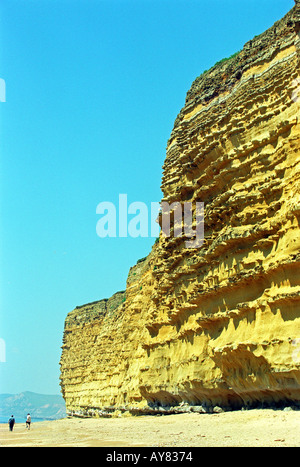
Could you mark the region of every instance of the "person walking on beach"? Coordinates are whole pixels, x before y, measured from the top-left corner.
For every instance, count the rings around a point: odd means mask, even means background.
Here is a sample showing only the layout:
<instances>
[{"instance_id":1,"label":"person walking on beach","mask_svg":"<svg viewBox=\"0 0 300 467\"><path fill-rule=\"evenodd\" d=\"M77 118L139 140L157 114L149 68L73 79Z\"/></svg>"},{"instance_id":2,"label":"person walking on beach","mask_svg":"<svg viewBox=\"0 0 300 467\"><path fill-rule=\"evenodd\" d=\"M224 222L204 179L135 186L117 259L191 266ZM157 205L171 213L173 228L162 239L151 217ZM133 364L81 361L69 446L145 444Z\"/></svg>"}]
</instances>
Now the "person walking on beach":
<instances>
[{"instance_id":1,"label":"person walking on beach","mask_svg":"<svg viewBox=\"0 0 300 467\"><path fill-rule=\"evenodd\" d=\"M26 425L26 429L27 427L30 431L31 420L31 417L29 413L27 414Z\"/></svg>"},{"instance_id":2,"label":"person walking on beach","mask_svg":"<svg viewBox=\"0 0 300 467\"><path fill-rule=\"evenodd\" d=\"M14 416L12 415L8 422L9 424L9 430L12 431L13 431L14 426L15 422Z\"/></svg>"}]
</instances>

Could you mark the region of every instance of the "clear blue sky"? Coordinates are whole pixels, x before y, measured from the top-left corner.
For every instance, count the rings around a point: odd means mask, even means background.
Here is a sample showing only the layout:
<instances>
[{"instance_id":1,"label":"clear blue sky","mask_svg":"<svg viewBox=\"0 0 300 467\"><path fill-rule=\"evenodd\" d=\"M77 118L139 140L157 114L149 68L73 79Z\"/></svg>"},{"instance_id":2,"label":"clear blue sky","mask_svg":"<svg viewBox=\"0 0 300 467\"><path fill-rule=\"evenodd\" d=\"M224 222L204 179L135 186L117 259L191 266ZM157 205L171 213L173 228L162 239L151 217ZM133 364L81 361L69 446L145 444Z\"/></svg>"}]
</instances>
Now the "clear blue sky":
<instances>
[{"instance_id":1,"label":"clear blue sky","mask_svg":"<svg viewBox=\"0 0 300 467\"><path fill-rule=\"evenodd\" d=\"M150 251L154 238L100 239L96 234L96 205L102 201L117 202L119 193L126 193L129 201L161 201L160 183L166 145L176 117L184 104L186 93L195 78L219 60L241 49L246 42L269 27L292 8L294 0L0 0L0 77L6 81L6 103L0 102L1 134L0 150L1 190L1 285L0 338L6 342L6 363L0 363L0 393L7 392L15 393L27 390L44 393L59 393L59 364L65 315L77 305L107 297L124 288L129 267Z\"/></svg>"}]
</instances>

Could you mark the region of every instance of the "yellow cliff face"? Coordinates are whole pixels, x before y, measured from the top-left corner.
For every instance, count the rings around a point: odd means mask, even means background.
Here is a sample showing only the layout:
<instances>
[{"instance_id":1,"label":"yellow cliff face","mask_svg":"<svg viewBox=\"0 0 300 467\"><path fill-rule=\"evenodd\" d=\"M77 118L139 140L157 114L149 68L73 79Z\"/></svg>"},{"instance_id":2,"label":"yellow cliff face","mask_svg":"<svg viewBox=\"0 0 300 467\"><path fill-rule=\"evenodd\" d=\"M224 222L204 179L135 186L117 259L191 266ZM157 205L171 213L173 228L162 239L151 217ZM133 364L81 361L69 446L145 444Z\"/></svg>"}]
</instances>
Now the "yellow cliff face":
<instances>
[{"instance_id":1,"label":"yellow cliff face","mask_svg":"<svg viewBox=\"0 0 300 467\"><path fill-rule=\"evenodd\" d=\"M238 55L214 67L196 80L187 95L186 104L177 117L168 145L162 180L163 200L169 203L205 202L205 238L202 248L186 248L185 237L177 238L161 236L148 257L129 271L126 294L117 294L103 305L102 301L75 309L66 319L61 366L61 384L68 411L88 413L94 415L117 411L146 412L158 406L173 407L185 402L191 405L235 407L265 403L300 403L300 92L299 54L300 50L300 5L298 1L292 11L269 30L246 44Z\"/></svg>"}]
</instances>

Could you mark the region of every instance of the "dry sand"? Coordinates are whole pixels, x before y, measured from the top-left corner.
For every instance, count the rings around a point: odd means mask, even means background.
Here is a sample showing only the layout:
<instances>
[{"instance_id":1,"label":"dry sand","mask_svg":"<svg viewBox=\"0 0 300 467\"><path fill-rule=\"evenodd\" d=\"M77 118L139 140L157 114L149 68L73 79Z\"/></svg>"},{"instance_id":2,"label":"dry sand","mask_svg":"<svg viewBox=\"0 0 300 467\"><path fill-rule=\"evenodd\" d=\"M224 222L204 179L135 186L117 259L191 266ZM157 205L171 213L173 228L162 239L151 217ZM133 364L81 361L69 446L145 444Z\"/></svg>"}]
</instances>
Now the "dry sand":
<instances>
[{"instance_id":1,"label":"dry sand","mask_svg":"<svg viewBox=\"0 0 300 467\"><path fill-rule=\"evenodd\" d=\"M257 410L230 412L218 414L183 414L164 416L149 416L103 419L64 419L52 421L33 423L30 431L26 430L25 424L16 424L13 432L8 432L8 425L0 424L0 445L9 447L22 446L35 447L44 446L54 447L58 446L65 447L97 447L203 447L243 446L252 447L291 447L300 446L300 411L283 411L267 409Z\"/></svg>"}]
</instances>

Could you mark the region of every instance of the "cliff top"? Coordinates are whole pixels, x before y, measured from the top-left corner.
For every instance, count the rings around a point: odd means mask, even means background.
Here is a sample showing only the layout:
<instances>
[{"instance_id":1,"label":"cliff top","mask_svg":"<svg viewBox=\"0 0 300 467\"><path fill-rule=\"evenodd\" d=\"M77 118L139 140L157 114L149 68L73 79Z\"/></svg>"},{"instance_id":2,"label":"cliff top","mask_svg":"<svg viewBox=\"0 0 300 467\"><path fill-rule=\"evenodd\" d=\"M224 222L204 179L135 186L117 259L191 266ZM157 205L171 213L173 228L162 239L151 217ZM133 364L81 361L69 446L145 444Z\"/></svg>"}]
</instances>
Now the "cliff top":
<instances>
[{"instance_id":1,"label":"cliff top","mask_svg":"<svg viewBox=\"0 0 300 467\"><path fill-rule=\"evenodd\" d=\"M267 30L252 39L245 44L242 50L227 58L222 59L195 79L189 91L187 92L185 106L178 115L175 121L173 130L169 142L174 137L173 133L182 121L185 115L189 113L195 106L206 105L214 99L234 87L242 78L245 73L251 68L267 61L270 62L275 55L281 50L289 47L294 39L293 35L295 30L299 33L300 29L300 0L295 0L295 6L280 20ZM292 34L286 34L289 29Z\"/></svg>"}]
</instances>

